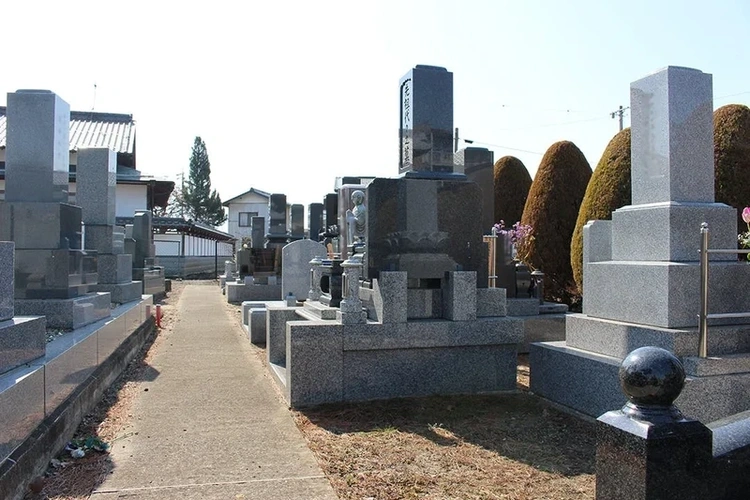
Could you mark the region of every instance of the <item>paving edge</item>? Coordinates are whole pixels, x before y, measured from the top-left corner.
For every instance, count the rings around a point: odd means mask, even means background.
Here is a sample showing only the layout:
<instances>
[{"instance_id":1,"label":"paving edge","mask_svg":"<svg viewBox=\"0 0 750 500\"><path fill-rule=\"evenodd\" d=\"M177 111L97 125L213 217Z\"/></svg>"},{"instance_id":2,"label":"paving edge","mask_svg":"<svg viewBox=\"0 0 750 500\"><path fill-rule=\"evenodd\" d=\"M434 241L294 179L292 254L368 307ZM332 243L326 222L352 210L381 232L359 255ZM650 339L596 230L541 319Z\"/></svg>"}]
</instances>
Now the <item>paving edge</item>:
<instances>
[{"instance_id":1,"label":"paving edge","mask_svg":"<svg viewBox=\"0 0 750 500\"><path fill-rule=\"evenodd\" d=\"M122 373L129 363L156 331L154 316L151 316L142 324L82 383L73 391L69 397L39 424L36 428L0 466L0 498L10 500L19 500L23 498L31 481L45 472L51 459L60 452L72 437L84 416L91 412L106 391Z\"/></svg>"}]
</instances>

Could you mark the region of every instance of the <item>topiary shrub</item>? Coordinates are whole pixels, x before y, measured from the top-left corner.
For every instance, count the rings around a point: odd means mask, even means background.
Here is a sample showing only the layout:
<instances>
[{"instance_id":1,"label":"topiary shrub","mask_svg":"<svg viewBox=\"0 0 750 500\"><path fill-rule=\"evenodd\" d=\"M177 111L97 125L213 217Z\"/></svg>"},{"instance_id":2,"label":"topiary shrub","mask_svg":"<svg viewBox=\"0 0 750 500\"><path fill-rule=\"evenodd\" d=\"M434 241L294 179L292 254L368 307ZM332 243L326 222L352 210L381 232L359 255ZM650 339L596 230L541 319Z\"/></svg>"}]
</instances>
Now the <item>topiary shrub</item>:
<instances>
[{"instance_id":1,"label":"topiary shrub","mask_svg":"<svg viewBox=\"0 0 750 500\"><path fill-rule=\"evenodd\" d=\"M533 226L534 237L519 253L520 258L534 269L541 269L545 274L545 299L571 304L576 297L575 288L570 261L571 240L580 207L587 185L592 173L590 166L582 152L572 142L562 141L554 144L548 149L543 157L530 189L523 213L521 223Z\"/></svg>"},{"instance_id":2,"label":"topiary shrub","mask_svg":"<svg viewBox=\"0 0 750 500\"><path fill-rule=\"evenodd\" d=\"M496 161L494 165L494 222L504 221L508 227L521 220L526 201L532 182L531 177L527 169L520 159L512 156L504 156Z\"/></svg>"},{"instance_id":3,"label":"topiary shrub","mask_svg":"<svg viewBox=\"0 0 750 500\"><path fill-rule=\"evenodd\" d=\"M588 184L578 215L571 243L571 265L576 286L579 294L583 292L582 280L583 272L582 258L583 244L583 227L589 220L609 220L613 211L631 203L631 130L627 128L615 135L608 144Z\"/></svg>"},{"instance_id":4,"label":"topiary shrub","mask_svg":"<svg viewBox=\"0 0 750 500\"><path fill-rule=\"evenodd\" d=\"M738 209L738 229L743 232L748 227L741 217L743 207L750 206L750 108L744 105L730 104L719 108L714 113L714 150L715 172L715 200Z\"/></svg>"}]
</instances>

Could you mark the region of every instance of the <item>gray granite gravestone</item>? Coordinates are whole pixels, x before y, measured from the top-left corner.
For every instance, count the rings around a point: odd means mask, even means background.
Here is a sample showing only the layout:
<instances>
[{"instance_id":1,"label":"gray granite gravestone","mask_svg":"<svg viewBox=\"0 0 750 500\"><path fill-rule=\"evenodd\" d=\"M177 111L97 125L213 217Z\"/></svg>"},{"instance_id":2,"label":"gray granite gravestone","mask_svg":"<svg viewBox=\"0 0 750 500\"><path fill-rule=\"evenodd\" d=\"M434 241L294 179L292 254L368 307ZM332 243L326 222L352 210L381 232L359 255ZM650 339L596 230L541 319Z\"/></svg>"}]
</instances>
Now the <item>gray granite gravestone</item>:
<instances>
[{"instance_id":1,"label":"gray granite gravestone","mask_svg":"<svg viewBox=\"0 0 750 500\"><path fill-rule=\"evenodd\" d=\"M326 249L321 243L313 241L309 239L304 239L289 243L282 248L282 262L281 285L282 299L290 294L294 295L298 300L303 300L307 298L310 286L310 261L315 257L324 257L326 254Z\"/></svg>"},{"instance_id":2,"label":"gray granite gravestone","mask_svg":"<svg viewBox=\"0 0 750 500\"><path fill-rule=\"evenodd\" d=\"M323 203L311 203L308 207L308 221L309 239L316 241L319 241L321 233L323 229Z\"/></svg>"},{"instance_id":3,"label":"gray granite gravestone","mask_svg":"<svg viewBox=\"0 0 750 500\"><path fill-rule=\"evenodd\" d=\"M418 65L400 79L400 140L399 173L409 176L421 176L434 177L454 174L453 141L453 74L442 67Z\"/></svg>"},{"instance_id":4,"label":"gray granite gravestone","mask_svg":"<svg viewBox=\"0 0 750 500\"><path fill-rule=\"evenodd\" d=\"M536 344L531 347L531 391L595 417L622 401L616 377L616 364L635 348L650 345L670 350L679 356L689 357L698 355L697 316L700 310L700 226L707 221L711 235L710 248L736 249L737 241L736 211L714 200L712 76L692 68L668 67L631 84L632 140L632 204L614 211L611 221L592 221L584 229L583 314L569 315L566 324L566 342ZM735 361L713 360L724 372L723 376L699 377L702 368L695 368L678 403L688 416L708 421L750 408L750 398L735 396L750 389L750 370ZM732 313L750 311L750 295L737 292L750 287L750 267L730 253L711 255L709 291L712 313ZM743 355L747 325L731 326L739 320L716 320L717 333L708 339L711 356ZM702 366L709 361L698 361L685 366ZM711 391L711 404L705 404L705 394ZM731 394L725 388L735 386Z\"/></svg>"},{"instance_id":5,"label":"gray granite gravestone","mask_svg":"<svg viewBox=\"0 0 750 500\"><path fill-rule=\"evenodd\" d=\"M141 298L142 283L132 280L132 256L124 251L124 231L115 225L116 183L116 153L108 148L83 148L78 150L78 158L76 180L76 200L82 211L85 228L85 246L87 250L95 250L98 254L98 284L92 286L91 291L110 292L112 302L125 303Z\"/></svg>"},{"instance_id":6,"label":"gray granite gravestone","mask_svg":"<svg viewBox=\"0 0 750 500\"><path fill-rule=\"evenodd\" d=\"M46 340L45 330L46 322L44 317L14 317L14 242L0 242L0 374L44 355Z\"/></svg>"},{"instance_id":7,"label":"gray granite gravestone","mask_svg":"<svg viewBox=\"0 0 750 500\"><path fill-rule=\"evenodd\" d=\"M62 202L67 200L68 164L68 141L70 114L68 104L50 91L24 90L8 94L6 162L6 200L0 212L0 240L9 240L15 243L14 291L15 297L15 313L25 315L45 315L49 326L60 328L76 328L110 315L110 295L103 293L89 293L89 286L98 283L96 253L82 250L81 207Z\"/></svg>"},{"instance_id":8,"label":"gray granite gravestone","mask_svg":"<svg viewBox=\"0 0 750 500\"><path fill-rule=\"evenodd\" d=\"M69 142L69 105L61 98L49 90L19 90L14 93L9 93L7 99L7 125L6 174L5 201L10 202L68 202Z\"/></svg>"}]
</instances>

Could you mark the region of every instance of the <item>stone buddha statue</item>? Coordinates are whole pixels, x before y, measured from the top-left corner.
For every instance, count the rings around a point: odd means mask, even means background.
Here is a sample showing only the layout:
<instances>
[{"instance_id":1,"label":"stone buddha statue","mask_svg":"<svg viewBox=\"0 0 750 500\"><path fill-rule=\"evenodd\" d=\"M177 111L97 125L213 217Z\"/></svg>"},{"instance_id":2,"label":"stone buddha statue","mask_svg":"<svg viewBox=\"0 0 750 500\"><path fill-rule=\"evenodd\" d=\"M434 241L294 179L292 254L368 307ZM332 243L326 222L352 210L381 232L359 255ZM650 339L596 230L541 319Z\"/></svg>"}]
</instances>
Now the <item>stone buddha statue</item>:
<instances>
[{"instance_id":1,"label":"stone buddha statue","mask_svg":"<svg viewBox=\"0 0 750 500\"><path fill-rule=\"evenodd\" d=\"M367 208L364 204L365 195L363 191L359 190L355 190L350 197L354 207L346 211L347 232L348 242L351 245L364 243L366 235Z\"/></svg>"}]
</instances>

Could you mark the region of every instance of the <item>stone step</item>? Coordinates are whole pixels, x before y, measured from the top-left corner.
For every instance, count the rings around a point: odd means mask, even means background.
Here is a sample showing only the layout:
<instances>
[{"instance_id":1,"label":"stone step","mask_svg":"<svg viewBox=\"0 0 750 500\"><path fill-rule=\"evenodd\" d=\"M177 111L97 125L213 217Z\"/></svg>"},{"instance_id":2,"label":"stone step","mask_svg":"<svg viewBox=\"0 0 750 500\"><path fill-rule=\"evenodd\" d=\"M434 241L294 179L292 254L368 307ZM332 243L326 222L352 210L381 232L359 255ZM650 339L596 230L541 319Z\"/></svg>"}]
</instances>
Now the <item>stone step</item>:
<instances>
[{"instance_id":1,"label":"stone step","mask_svg":"<svg viewBox=\"0 0 750 500\"><path fill-rule=\"evenodd\" d=\"M304 310L313 315L316 316L316 319L329 320L335 320L338 308L332 308L321 303L316 301L308 301L310 300L304 302Z\"/></svg>"},{"instance_id":2,"label":"stone step","mask_svg":"<svg viewBox=\"0 0 750 500\"><path fill-rule=\"evenodd\" d=\"M703 358L691 356L683 358L683 365L687 374L694 376L708 376L750 373L750 353L739 353L729 355L711 356Z\"/></svg>"}]
</instances>

